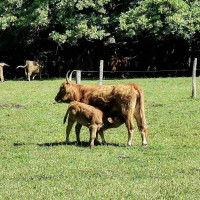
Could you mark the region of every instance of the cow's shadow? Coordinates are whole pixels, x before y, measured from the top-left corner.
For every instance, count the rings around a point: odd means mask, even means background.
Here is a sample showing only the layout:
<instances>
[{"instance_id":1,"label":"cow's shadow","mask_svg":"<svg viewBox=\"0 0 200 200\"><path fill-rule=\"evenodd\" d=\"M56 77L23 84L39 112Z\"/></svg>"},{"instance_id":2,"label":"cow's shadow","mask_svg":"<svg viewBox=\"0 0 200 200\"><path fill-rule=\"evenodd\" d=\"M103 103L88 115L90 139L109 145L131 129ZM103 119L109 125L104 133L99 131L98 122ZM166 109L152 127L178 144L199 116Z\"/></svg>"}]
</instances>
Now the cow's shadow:
<instances>
[{"instance_id":1,"label":"cow's shadow","mask_svg":"<svg viewBox=\"0 0 200 200\"><path fill-rule=\"evenodd\" d=\"M85 141L80 142L82 143L78 143L75 141L71 142L70 141L67 145L65 142L53 142L38 144L37 145L41 147L49 147L60 146L64 145L69 146L75 146L84 148L87 147L91 146L89 144L89 142ZM95 143L95 146L112 146L121 147L125 147L125 145L122 145L114 143L108 143L105 145L104 145L100 143ZM33 143L14 143L13 146L18 146L33 145Z\"/></svg>"},{"instance_id":2,"label":"cow's shadow","mask_svg":"<svg viewBox=\"0 0 200 200\"><path fill-rule=\"evenodd\" d=\"M85 141L83 141L79 143L78 143L75 141L71 142L70 141L67 145L65 142L57 142L49 143L37 144L38 146L43 147L47 147L60 146L62 145L71 146L83 147L82 148L88 147L90 146L89 142ZM126 145L121 145L113 143L108 143L105 145L104 145L100 143L95 143L95 146L114 146L123 147Z\"/></svg>"}]
</instances>

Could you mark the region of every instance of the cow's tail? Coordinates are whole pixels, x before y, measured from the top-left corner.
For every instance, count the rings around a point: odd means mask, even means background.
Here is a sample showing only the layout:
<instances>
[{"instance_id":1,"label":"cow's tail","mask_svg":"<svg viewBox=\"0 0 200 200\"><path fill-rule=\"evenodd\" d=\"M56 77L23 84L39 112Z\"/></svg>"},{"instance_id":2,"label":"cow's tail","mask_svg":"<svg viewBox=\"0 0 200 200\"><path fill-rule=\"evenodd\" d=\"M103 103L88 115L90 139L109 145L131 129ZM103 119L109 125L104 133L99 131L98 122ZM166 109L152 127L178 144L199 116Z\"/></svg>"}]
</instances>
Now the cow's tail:
<instances>
[{"instance_id":1,"label":"cow's tail","mask_svg":"<svg viewBox=\"0 0 200 200\"><path fill-rule=\"evenodd\" d=\"M71 107L69 107L67 111L63 120L63 124L65 124L66 120L71 109Z\"/></svg>"},{"instance_id":2,"label":"cow's tail","mask_svg":"<svg viewBox=\"0 0 200 200\"><path fill-rule=\"evenodd\" d=\"M22 68L26 68L27 64L23 66L21 65L19 66L15 69Z\"/></svg>"},{"instance_id":3,"label":"cow's tail","mask_svg":"<svg viewBox=\"0 0 200 200\"><path fill-rule=\"evenodd\" d=\"M147 127L147 123L145 114L144 101L144 95L142 90L141 89L137 92L139 92L139 106L140 112L141 122L141 126L140 128L144 130L146 134L146 137L148 137Z\"/></svg>"}]
</instances>

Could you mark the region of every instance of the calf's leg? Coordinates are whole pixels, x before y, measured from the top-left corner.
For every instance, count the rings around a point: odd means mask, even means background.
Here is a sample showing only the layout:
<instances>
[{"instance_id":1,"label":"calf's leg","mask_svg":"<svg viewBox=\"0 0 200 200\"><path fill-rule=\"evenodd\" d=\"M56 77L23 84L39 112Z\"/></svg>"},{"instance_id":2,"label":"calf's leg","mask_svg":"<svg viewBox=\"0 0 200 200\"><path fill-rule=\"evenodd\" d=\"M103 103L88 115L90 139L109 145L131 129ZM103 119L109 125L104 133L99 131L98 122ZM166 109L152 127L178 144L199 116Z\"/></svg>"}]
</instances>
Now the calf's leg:
<instances>
[{"instance_id":1,"label":"calf's leg","mask_svg":"<svg viewBox=\"0 0 200 200\"><path fill-rule=\"evenodd\" d=\"M75 127L76 137L77 143L80 144L80 132L82 125L79 123L77 123Z\"/></svg>"},{"instance_id":2,"label":"calf's leg","mask_svg":"<svg viewBox=\"0 0 200 200\"><path fill-rule=\"evenodd\" d=\"M70 115L70 113L68 119L68 124L66 130L66 142L64 143L68 144L69 142L69 136L72 128L75 121L73 119Z\"/></svg>"},{"instance_id":3,"label":"calf's leg","mask_svg":"<svg viewBox=\"0 0 200 200\"><path fill-rule=\"evenodd\" d=\"M98 128L94 125L90 126L90 149L93 149L94 147L94 141L96 137L97 129Z\"/></svg>"}]
</instances>

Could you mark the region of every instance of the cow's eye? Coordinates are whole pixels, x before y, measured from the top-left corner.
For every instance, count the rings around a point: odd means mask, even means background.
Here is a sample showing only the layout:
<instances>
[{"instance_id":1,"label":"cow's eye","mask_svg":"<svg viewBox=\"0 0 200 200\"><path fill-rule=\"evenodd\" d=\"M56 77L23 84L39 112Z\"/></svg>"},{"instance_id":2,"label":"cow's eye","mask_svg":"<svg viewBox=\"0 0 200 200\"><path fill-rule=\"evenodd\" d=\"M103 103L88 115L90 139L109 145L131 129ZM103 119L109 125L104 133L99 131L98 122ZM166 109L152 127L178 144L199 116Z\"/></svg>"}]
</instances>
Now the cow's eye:
<instances>
[{"instance_id":1,"label":"cow's eye","mask_svg":"<svg viewBox=\"0 0 200 200\"><path fill-rule=\"evenodd\" d=\"M64 85L62 88L61 86L61 91L64 91L65 89Z\"/></svg>"}]
</instances>

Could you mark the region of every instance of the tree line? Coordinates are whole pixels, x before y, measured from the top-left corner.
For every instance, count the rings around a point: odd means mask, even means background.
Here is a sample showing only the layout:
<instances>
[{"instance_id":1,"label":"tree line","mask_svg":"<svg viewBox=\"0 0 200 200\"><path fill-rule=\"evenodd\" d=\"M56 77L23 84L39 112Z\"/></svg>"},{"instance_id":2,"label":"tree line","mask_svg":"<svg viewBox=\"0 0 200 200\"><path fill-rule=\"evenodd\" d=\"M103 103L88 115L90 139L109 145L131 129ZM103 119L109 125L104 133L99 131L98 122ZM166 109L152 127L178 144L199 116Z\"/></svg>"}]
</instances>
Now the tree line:
<instances>
[{"instance_id":1,"label":"tree line","mask_svg":"<svg viewBox=\"0 0 200 200\"><path fill-rule=\"evenodd\" d=\"M5 0L0 2L0 61L9 63L11 74L22 73L15 71L16 66L25 63L25 60L40 60L45 66L51 76L62 76L68 70L83 66L84 59L90 57L93 63L93 70L98 70L98 62L101 58L105 60L105 69L110 70L108 63L109 59L113 56L118 58L129 57L132 59L128 70L141 70L180 69L186 69L191 68L193 57L199 57L200 39L200 0L128 0L124 1L120 0Z\"/></svg>"}]
</instances>

